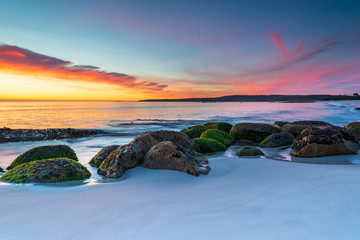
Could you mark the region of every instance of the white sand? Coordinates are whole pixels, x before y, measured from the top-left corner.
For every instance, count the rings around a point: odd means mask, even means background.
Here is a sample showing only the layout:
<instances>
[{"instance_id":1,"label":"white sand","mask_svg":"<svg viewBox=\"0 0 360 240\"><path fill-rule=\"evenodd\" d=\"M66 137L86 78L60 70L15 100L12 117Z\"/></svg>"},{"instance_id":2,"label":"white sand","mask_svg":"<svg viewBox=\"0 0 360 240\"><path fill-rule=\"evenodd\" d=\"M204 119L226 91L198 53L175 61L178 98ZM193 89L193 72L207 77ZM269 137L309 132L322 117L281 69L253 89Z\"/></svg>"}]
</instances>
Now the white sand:
<instances>
[{"instance_id":1,"label":"white sand","mask_svg":"<svg viewBox=\"0 0 360 240\"><path fill-rule=\"evenodd\" d=\"M300 240L360 239L360 165L323 165L295 163L262 159L251 159L232 157L219 157L210 160L212 170L208 176L195 177L174 171L144 169L140 167L130 170L122 181L83 186L67 187L58 187L43 185L0 185L0 240L15 239L157 239L249 239Z\"/></svg>"}]
</instances>

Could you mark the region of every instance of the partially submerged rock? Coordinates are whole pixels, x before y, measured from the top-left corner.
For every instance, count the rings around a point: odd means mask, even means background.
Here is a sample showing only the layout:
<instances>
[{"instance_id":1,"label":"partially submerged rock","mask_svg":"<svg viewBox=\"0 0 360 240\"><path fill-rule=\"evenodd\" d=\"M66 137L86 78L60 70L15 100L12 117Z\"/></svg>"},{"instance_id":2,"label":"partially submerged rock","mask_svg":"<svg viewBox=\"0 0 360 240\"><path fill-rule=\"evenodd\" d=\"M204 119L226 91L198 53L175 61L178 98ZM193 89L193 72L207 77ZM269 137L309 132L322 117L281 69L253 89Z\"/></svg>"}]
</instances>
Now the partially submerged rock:
<instances>
[{"instance_id":1,"label":"partially submerged rock","mask_svg":"<svg viewBox=\"0 0 360 240\"><path fill-rule=\"evenodd\" d=\"M275 120L274 125L280 126L278 127L282 127L288 123L290 122L284 121L276 121Z\"/></svg>"},{"instance_id":2,"label":"partially submerged rock","mask_svg":"<svg viewBox=\"0 0 360 240\"><path fill-rule=\"evenodd\" d=\"M69 146L63 145L51 145L47 146L42 146L31 149L20 155L13 161L7 169L11 169L21 164L33 161L46 159L55 158L68 158L77 161L78 159L73 149L72 150Z\"/></svg>"},{"instance_id":3,"label":"partially submerged rock","mask_svg":"<svg viewBox=\"0 0 360 240\"><path fill-rule=\"evenodd\" d=\"M144 160L141 166L152 169L162 169L175 170L188 173L195 176L199 176L201 174L206 174L210 171L210 167L208 165L208 161L205 156L194 151L190 149L177 145L170 141L164 141L157 144L150 149L145 155Z\"/></svg>"},{"instance_id":4,"label":"partially submerged rock","mask_svg":"<svg viewBox=\"0 0 360 240\"><path fill-rule=\"evenodd\" d=\"M233 139L230 135L223 131L215 129L210 129L208 130L207 130L201 134L200 138L204 138L213 139L218 141L227 147L233 144Z\"/></svg>"},{"instance_id":5,"label":"partially submerged rock","mask_svg":"<svg viewBox=\"0 0 360 240\"><path fill-rule=\"evenodd\" d=\"M258 145L254 142L250 140L237 140L235 144L237 145L244 146L255 146Z\"/></svg>"},{"instance_id":6,"label":"partially submerged rock","mask_svg":"<svg viewBox=\"0 0 360 240\"><path fill-rule=\"evenodd\" d=\"M214 139L202 138L195 138L197 139L192 139L192 140L194 144L194 148L193 148L196 152L203 153L209 153L221 151L225 151L227 149L225 145Z\"/></svg>"},{"instance_id":7,"label":"partially submerged rock","mask_svg":"<svg viewBox=\"0 0 360 240\"><path fill-rule=\"evenodd\" d=\"M27 183L31 182L38 183L50 183L72 181L88 179L91 175L89 171L84 166L77 162L73 160L65 158L57 158L55 159L50 159L34 161L23 164L16 167L8 171L0 177L0 181L15 183Z\"/></svg>"},{"instance_id":8,"label":"partially submerged rock","mask_svg":"<svg viewBox=\"0 0 360 240\"><path fill-rule=\"evenodd\" d=\"M244 146L246 147L242 147L236 154L238 156L253 156L264 155L264 154L261 150L256 147L252 146Z\"/></svg>"},{"instance_id":9,"label":"partially submerged rock","mask_svg":"<svg viewBox=\"0 0 360 240\"><path fill-rule=\"evenodd\" d=\"M294 140L290 155L298 157L320 157L325 156L338 155L357 154L359 147L358 142L354 136L342 128L334 126L322 126L320 127L311 127L306 129Z\"/></svg>"},{"instance_id":10,"label":"partially submerged rock","mask_svg":"<svg viewBox=\"0 0 360 240\"><path fill-rule=\"evenodd\" d=\"M0 172L4 172L3 168L1 166L0 168Z\"/></svg>"},{"instance_id":11,"label":"partially submerged rock","mask_svg":"<svg viewBox=\"0 0 360 240\"><path fill-rule=\"evenodd\" d=\"M207 122L209 123L205 123L204 126L209 129L215 129L223 131L227 133L229 133L231 129L233 126L233 125L226 122Z\"/></svg>"},{"instance_id":12,"label":"partially submerged rock","mask_svg":"<svg viewBox=\"0 0 360 240\"><path fill-rule=\"evenodd\" d=\"M354 135L357 139L358 140L360 140L360 122L353 122L351 123L350 123L344 127L346 131L347 130L350 133Z\"/></svg>"},{"instance_id":13,"label":"partially submerged rock","mask_svg":"<svg viewBox=\"0 0 360 240\"><path fill-rule=\"evenodd\" d=\"M194 125L182 130L181 132L185 134L191 138L189 139L199 138L203 132L207 130L208 128L202 125Z\"/></svg>"},{"instance_id":14,"label":"partially submerged rock","mask_svg":"<svg viewBox=\"0 0 360 240\"><path fill-rule=\"evenodd\" d=\"M290 133L286 132L283 132L279 133L273 134L264 139L259 145L261 147L276 147L280 146L291 145L294 139L295 139L293 135Z\"/></svg>"},{"instance_id":15,"label":"partially submerged rock","mask_svg":"<svg viewBox=\"0 0 360 240\"><path fill-rule=\"evenodd\" d=\"M69 139L85 137L101 134L105 134L105 132L101 130L93 129L83 129L61 128L37 129L20 129L0 128L0 143L12 142L29 141L53 140L56 139Z\"/></svg>"},{"instance_id":16,"label":"partially submerged rock","mask_svg":"<svg viewBox=\"0 0 360 240\"><path fill-rule=\"evenodd\" d=\"M111 145L103 148L92 158L90 162L89 161L90 166L95 167L99 167L105 158L114 150L120 146L121 145Z\"/></svg>"},{"instance_id":17,"label":"partially submerged rock","mask_svg":"<svg viewBox=\"0 0 360 240\"><path fill-rule=\"evenodd\" d=\"M305 129L309 127L328 126L333 126L332 124L325 122L321 121L317 121L309 120L307 121L297 121L286 124L282 127L282 131L288 132L292 134L292 135L296 137Z\"/></svg>"},{"instance_id":18,"label":"partially submerged rock","mask_svg":"<svg viewBox=\"0 0 360 240\"><path fill-rule=\"evenodd\" d=\"M280 129L276 127L269 124L261 123L239 123L235 125L234 125L230 132L230 135L236 140L240 140L244 139L253 141L258 143L262 141L268 136L274 133L276 133L280 132Z\"/></svg>"}]
</instances>

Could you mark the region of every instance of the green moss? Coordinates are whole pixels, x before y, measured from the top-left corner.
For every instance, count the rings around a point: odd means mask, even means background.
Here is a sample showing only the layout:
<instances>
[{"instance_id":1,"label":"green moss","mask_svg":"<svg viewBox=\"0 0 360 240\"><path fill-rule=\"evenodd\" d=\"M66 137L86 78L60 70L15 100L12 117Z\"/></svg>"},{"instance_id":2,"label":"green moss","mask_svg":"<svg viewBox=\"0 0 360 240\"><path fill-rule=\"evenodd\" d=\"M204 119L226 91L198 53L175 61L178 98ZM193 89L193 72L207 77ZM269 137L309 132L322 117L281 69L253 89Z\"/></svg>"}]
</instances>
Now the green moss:
<instances>
[{"instance_id":1,"label":"green moss","mask_svg":"<svg viewBox=\"0 0 360 240\"><path fill-rule=\"evenodd\" d=\"M35 182L42 183L63 182L68 181L83 180L90 177L90 172L82 165L74 160L66 158L57 158L53 159L50 159L33 161L19 165L3 174L0 178L1 181L9 182L14 183L24 183Z\"/></svg>"},{"instance_id":2,"label":"green moss","mask_svg":"<svg viewBox=\"0 0 360 240\"><path fill-rule=\"evenodd\" d=\"M89 163L92 167L99 167L107 156L118 147L120 146L118 145L109 145L111 146L107 146L102 149L93 157Z\"/></svg>"},{"instance_id":3,"label":"green moss","mask_svg":"<svg viewBox=\"0 0 360 240\"><path fill-rule=\"evenodd\" d=\"M77 157L74 151L69 146L63 145L52 145L50 146L42 146L31 149L17 157L10 165L7 169L11 169L15 167L24 163L25 163L38 160L54 158L67 158L75 160L77 160Z\"/></svg>"},{"instance_id":4,"label":"green moss","mask_svg":"<svg viewBox=\"0 0 360 240\"><path fill-rule=\"evenodd\" d=\"M274 124L280 127L282 127L288 123L290 122L284 121L275 121Z\"/></svg>"},{"instance_id":5,"label":"green moss","mask_svg":"<svg viewBox=\"0 0 360 240\"><path fill-rule=\"evenodd\" d=\"M191 138L189 139L199 138L204 131L208 130L208 128L202 125L196 125L189 127L181 131L183 133L189 136Z\"/></svg>"},{"instance_id":6,"label":"green moss","mask_svg":"<svg viewBox=\"0 0 360 240\"><path fill-rule=\"evenodd\" d=\"M227 133L229 133L231 129L233 126L233 125L226 122L207 122L209 123L205 123L204 126L209 129L215 129L223 131Z\"/></svg>"},{"instance_id":7,"label":"green moss","mask_svg":"<svg viewBox=\"0 0 360 240\"><path fill-rule=\"evenodd\" d=\"M213 139L203 138L194 138L196 139L192 139L192 140L194 144L194 150L201 153L211 152L224 151L226 150L226 146L218 141Z\"/></svg>"},{"instance_id":8,"label":"green moss","mask_svg":"<svg viewBox=\"0 0 360 240\"><path fill-rule=\"evenodd\" d=\"M204 138L213 139L218 141L223 144L223 145L228 146L232 145L233 141L234 141L232 137L228 134L223 131L215 129L209 129L201 134L200 138Z\"/></svg>"}]
</instances>

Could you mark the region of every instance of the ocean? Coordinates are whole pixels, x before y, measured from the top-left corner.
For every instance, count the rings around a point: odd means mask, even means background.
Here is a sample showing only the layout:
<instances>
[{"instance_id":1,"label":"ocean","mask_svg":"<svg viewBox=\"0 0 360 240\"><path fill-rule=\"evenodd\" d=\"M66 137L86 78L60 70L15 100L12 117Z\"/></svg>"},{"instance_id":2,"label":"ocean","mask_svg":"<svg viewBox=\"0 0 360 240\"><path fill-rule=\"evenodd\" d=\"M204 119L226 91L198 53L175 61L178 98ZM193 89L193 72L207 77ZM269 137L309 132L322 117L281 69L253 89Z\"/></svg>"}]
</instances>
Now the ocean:
<instances>
[{"instance_id":1,"label":"ocean","mask_svg":"<svg viewBox=\"0 0 360 240\"><path fill-rule=\"evenodd\" d=\"M338 126L343 126L351 122L360 121L360 111L354 109L360 106L360 101L340 101L305 103L252 102L199 103L167 102L108 102L66 101L0 101L0 127L19 128L91 128L102 129L117 133L116 136L97 137L96 136L78 139L12 143L0 144L0 167L6 168L17 156L31 148L42 145L65 144L70 146L76 151L80 162L90 169L93 175L91 181L101 179L101 176L97 175L96 170L88 165L89 160L103 147L112 144L126 144L139 134L146 131L164 129L178 131L192 125L205 123L209 121L224 121L234 124L241 122L259 122L271 124L275 121L320 120L328 122ZM233 153L225 152L225 156ZM283 160L289 160L285 156Z\"/></svg>"}]
</instances>

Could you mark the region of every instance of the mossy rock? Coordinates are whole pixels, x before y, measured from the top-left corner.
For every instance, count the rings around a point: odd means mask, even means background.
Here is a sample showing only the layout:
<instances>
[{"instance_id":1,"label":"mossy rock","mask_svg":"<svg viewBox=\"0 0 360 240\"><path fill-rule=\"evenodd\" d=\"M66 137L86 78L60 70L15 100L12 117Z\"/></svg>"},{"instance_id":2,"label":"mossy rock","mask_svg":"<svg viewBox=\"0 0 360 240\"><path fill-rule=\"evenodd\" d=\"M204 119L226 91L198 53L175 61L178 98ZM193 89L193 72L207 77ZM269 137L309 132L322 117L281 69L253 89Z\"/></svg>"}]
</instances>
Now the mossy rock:
<instances>
[{"instance_id":1,"label":"mossy rock","mask_svg":"<svg viewBox=\"0 0 360 240\"><path fill-rule=\"evenodd\" d=\"M107 146L102 149L93 157L89 163L92 167L99 167L107 156L118 147L121 145L109 145L111 146Z\"/></svg>"},{"instance_id":2,"label":"mossy rock","mask_svg":"<svg viewBox=\"0 0 360 240\"><path fill-rule=\"evenodd\" d=\"M269 124L261 123L249 123L243 122L245 123L239 123L233 126L233 127L230 132L230 136L231 136L236 140L250 140L259 143L265 139L268 136L275 133L279 133L281 131L279 128Z\"/></svg>"},{"instance_id":3,"label":"mossy rock","mask_svg":"<svg viewBox=\"0 0 360 240\"><path fill-rule=\"evenodd\" d=\"M264 155L264 153L256 147L252 146L245 146L241 148L236 154L236 155L240 157L243 156L253 156Z\"/></svg>"},{"instance_id":4,"label":"mossy rock","mask_svg":"<svg viewBox=\"0 0 360 240\"><path fill-rule=\"evenodd\" d=\"M291 145L295 138L294 137L291 133L286 132L283 132L279 133L273 134L264 139L259 145L261 147L275 147L282 146Z\"/></svg>"},{"instance_id":5,"label":"mossy rock","mask_svg":"<svg viewBox=\"0 0 360 240\"><path fill-rule=\"evenodd\" d=\"M226 146L220 142L216 140L212 139L204 138L196 138L192 140L194 144L194 148L193 149L197 152L204 153L208 153L220 151L224 151L226 150Z\"/></svg>"},{"instance_id":6,"label":"mossy rock","mask_svg":"<svg viewBox=\"0 0 360 240\"><path fill-rule=\"evenodd\" d=\"M360 122L354 122L350 123L344 127L347 131L355 136L357 140L360 140Z\"/></svg>"},{"instance_id":7,"label":"mossy rock","mask_svg":"<svg viewBox=\"0 0 360 240\"><path fill-rule=\"evenodd\" d=\"M63 145L51 145L49 146L42 146L31 149L17 157L10 165L7 169L11 169L21 164L33 161L46 159L55 158L66 158L71 159L77 161L78 159L73 149L72 150L69 146Z\"/></svg>"},{"instance_id":8,"label":"mossy rock","mask_svg":"<svg viewBox=\"0 0 360 240\"><path fill-rule=\"evenodd\" d=\"M290 122L284 121L276 121L275 120L274 125L280 126L278 127L282 127L288 123Z\"/></svg>"},{"instance_id":9,"label":"mossy rock","mask_svg":"<svg viewBox=\"0 0 360 240\"><path fill-rule=\"evenodd\" d=\"M208 128L202 125L193 125L195 126L191 126L181 131L183 133L190 137L190 139L199 138L204 131L208 130Z\"/></svg>"},{"instance_id":10,"label":"mossy rock","mask_svg":"<svg viewBox=\"0 0 360 240\"><path fill-rule=\"evenodd\" d=\"M303 125L318 126L332 126L332 124L326 122L314 120L305 120L303 121L299 121L291 122L291 124L299 125Z\"/></svg>"},{"instance_id":11,"label":"mossy rock","mask_svg":"<svg viewBox=\"0 0 360 240\"><path fill-rule=\"evenodd\" d=\"M19 165L3 174L0 178L1 181L13 183L28 183L32 182L39 183L50 183L72 181L83 180L89 178L91 175L89 171L82 165L76 161L71 159L65 158L56 158L54 159L50 159L33 161Z\"/></svg>"},{"instance_id":12,"label":"mossy rock","mask_svg":"<svg viewBox=\"0 0 360 240\"><path fill-rule=\"evenodd\" d=\"M227 147L232 145L233 141L233 139L230 135L223 131L215 129L209 129L201 134L200 138L204 138L213 139L218 141Z\"/></svg>"},{"instance_id":13,"label":"mossy rock","mask_svg":"<svg viewBox=\"0 0 360 240\"><path fill-rule=\"evenodd\" d=\"M207 122L209 123L205 123L204 126L209 129L215 129L223 131L227 133L229 133L231 129L233 126L233 125L226 122Z\"/></svg>"}]
</instances>

